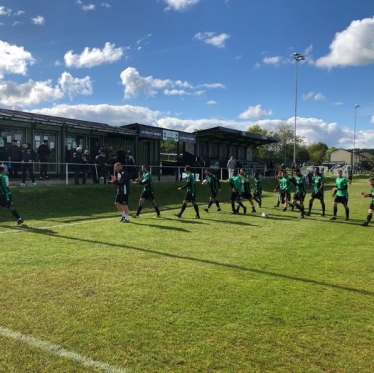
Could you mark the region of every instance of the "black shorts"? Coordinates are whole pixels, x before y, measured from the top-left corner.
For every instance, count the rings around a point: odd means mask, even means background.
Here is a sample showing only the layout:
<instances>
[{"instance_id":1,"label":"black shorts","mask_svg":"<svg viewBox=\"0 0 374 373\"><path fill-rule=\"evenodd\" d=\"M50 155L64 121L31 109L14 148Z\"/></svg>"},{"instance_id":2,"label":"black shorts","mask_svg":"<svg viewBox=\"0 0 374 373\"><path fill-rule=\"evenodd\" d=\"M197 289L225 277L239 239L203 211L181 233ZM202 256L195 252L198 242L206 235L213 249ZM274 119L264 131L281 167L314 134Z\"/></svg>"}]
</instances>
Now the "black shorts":
<instances>
[{"instance_id":1,"label":"black shorts","mask_svg":"<svg viewBox=\"0 0 374 373\"><path fill-rule=\"evenodd\" d=\"M235 202L235 201L239 201L240 200L240 196L239 192L232 192L230 197L230 201Z\"/></svg>"},{"instance_id":2,"label":"black shorts","mask_svg":"<svg viewBox=\"0 0 374 373\"><path fill-rule=\"evenodd\" d=\"M240 197L244 199L251 200L252 198L252 194L249 192L245 192L241 193Z\"/></svg>"},{"instance_id":3,"label":"black shorts","mask_svg":"<svg viewBox=\"0 0 374 373\"><path fill-rule=\"evenodd\" d=\"M337 203L343 203L341 204L346 205L348 202L348 197L346 196L337 196L337 194L334 198L334 202Z\"/></svg>"},{"instance_id":4,"label":"black shorts","mask_svg":"<svg viewBox=\"0 0 374 373\"><path fill-rule=\"evenodd\" d=\"M315 192L313 191L311 195L311 198L315 199L319 199L319 200L323 201L324 197L324 193L320 191L319 192Z\"/></svg>"},{"instance_id":5,"label":"black shorts","mask_svg":"<svg viewBox=\"0 0 374 373\"><path fill-rule=\"evenodd\" d=\"M8 209L13 207L11 195L7 198L9 199L7 200L5 195L0 195L0 206L5 208L9 208Z\"/></svg>"},{"instance_id":6,"label":"black shorts","mask_svg":"<svg viewBox=\"0 0 374 373\"><path fill-rule=\"evenodd\" d=\"M286 197L289 202L291 200L291 196L290 192L282 191L280 194L280 199L281 203L285 203L285 202Z\"/></svg>"},{"instance_id":7,"label":"black shorts","mask_svg":"<svg viewBox=\"0 0 374 373\"><path fill-rule=\"evenodd\" d=\"M140 198L143 199L150 200L148 201L153 201L154 199L154 193L153 193L150 191L142 191Z\"/></svg>"},{"instance_id":8,"label":"black shorts","mask_svg":"<svg viewBox=\"0 0 374 373\"><path fill-rule=\"evenodd\" d=\"M196 200L196 193L194 194L190 193L192 192L187 192L184 198L184 201L190 202L194 203Z\"/></svg>"},{"instance_id":9,"label":"black shorts","mask_svg":"<svg viewBox=\"0 0 374 373\"><path fill-rule=\"evenodd\" d=\"M217 198L218 191L214 190L211 190L210 193L210 197L213 198Z\"/></svg>"},{"instance_id":10,"label":"black shorts","mask_svg":"<svg viewBox=\"0 0 374 373\"><path fill-rule=\"evenodd\" d=\"M129 195L127 194L117 194L116 196L115 203L118 203L124 205L128 205L128 203Z\"/></svg>"},{"instance_id":11,"label":"black shorts","mask_svg":"<svg viewBox=\"0 0 374 373\"><path fill-rule=\"evenodd\" d=\"M301 201L301 202L304 201L306 193L304 192L296 192L293 197L294 200Z\"/></svg>"},{"instance_id":12,"label":"black shorts","mask_svg":"<svg viewBox=\"0 0 374 373\"><path fill-rule=\"evenodd\" d=\"M371 203L369 207L370 210L374 210L374 203Z\"/></svg>"}]
</instances>

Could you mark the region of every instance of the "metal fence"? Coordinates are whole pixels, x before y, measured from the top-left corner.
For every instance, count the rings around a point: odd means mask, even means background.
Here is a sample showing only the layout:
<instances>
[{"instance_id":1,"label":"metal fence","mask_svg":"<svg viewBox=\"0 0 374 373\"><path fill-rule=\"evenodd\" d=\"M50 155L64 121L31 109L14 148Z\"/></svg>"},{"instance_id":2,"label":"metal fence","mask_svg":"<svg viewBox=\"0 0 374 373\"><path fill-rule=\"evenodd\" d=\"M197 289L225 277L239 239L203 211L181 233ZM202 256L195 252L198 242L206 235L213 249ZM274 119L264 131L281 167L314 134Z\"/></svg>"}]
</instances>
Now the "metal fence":
<instances>
[{"instance_id":1,"label":"metal fence","mask_svg":"<svg viewBox=\"0 0 374 373\"><path fill-rule=\"evenodd\" d=\"M45 162L41 163L36 161L32 163L32 168L36 182L55 184L76 184L78 179L79 184L84 183L90 184L95 183L100 184L107 183L110 176L114 174L114 166L106 164L103 168L96 164L81 164L71 163ZM161 166L149 166L148 168L152 175L154 180L159 182L168 181L182 181L185 177L184 166L180 165L172 166ZM23 179L24 163L20 162L11 162L13 163L1 162L5 167L11 181L13 185ZM271 178L276 176L276 169L266 170L268 169L254 169L250 168L245 170L249 176L253 177L256 170L264 178ZM228 180L228 172L227 168L211 167L212 172L221 180ZM195 176L198 181L204 179L204 172L207 167L191 167L191 171ZM141 176L140 170L142 165L127 166L125 164L123 168L133 171L130 178L134 179ZM44 178L41 173L42 165L46 166L48 179ZM25 177L26 182L30 180L30 172L27 170Z\"/></svg>"}]
</instances>

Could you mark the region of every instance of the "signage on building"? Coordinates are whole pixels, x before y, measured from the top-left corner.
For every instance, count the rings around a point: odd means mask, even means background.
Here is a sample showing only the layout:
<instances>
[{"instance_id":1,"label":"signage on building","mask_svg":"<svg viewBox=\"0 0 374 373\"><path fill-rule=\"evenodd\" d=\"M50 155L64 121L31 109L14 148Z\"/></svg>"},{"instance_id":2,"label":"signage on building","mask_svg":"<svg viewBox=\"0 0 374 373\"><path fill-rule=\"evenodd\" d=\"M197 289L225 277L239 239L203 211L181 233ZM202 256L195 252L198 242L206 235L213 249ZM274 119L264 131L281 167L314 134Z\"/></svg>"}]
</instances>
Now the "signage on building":
<instances>
[{"instance_id":1,"label":"signage on building","mask_svg":"<svg viewBox=\"0 0 374 373\"><path fill-rule=\"evenodd\" d=\"M139 129L139 135L143 137L157 139L163 140L163 130L159 128L153 127L155 128L151 127L140 126Z\"/></svg>"},{"instance_id":2,"label":"signage on building","mask_svg":"<svg viewBox=\"0 0 374 373\"><path fill-rule=\"evenodd\" d=\"M173 141L178 142L179 140L178 132L167 130L163 130L163 140L169 140Z\"/></svg>"}]
</instances>

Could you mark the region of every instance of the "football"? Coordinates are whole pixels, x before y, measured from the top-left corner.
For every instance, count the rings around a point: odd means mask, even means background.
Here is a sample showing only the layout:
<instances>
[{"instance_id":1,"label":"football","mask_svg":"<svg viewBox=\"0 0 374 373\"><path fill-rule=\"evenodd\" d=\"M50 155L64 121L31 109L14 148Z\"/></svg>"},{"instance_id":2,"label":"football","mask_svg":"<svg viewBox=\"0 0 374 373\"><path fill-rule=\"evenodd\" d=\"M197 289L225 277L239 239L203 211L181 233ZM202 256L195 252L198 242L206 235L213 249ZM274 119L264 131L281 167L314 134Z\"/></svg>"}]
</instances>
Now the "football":
<instances>
[{"instance_id":1,"label":"football","mask_svg":"<svg viewBox=\"0 0 374 373\"><path fill-rule=\"evenodd\" d=\"M263 219L264 218L268 218L269 216L268 212L264 211L262 214Z\"/></svg>"},{"instance_id":2,"label":"football","mask_svg":"<svg viewBox=\"0 0 374 373\"><path fill-rule=\"evenodd\" d=\"M208 184L208 180L204 179L202 182L203 185L207 185Z\"/></svg>"}]
</instances>

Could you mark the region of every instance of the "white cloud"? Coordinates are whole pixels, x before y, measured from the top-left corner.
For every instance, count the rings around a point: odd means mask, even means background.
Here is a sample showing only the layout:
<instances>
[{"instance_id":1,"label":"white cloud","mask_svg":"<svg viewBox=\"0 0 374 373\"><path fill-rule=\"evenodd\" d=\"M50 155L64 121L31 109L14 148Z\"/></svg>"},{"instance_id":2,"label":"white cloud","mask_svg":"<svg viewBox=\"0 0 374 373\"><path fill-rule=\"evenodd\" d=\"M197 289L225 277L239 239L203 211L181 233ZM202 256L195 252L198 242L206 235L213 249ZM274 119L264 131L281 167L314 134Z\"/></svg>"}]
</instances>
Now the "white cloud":
<instances>
[{"instance_id":1,"label":"white cloud","mask_svg":"<svg viewBox=\"0 0 374 373\"><path fill-rule=\"evenodd\" d=\"M136 41L137 49L138 50L140 50L144 47L142 46L148 44L148 39L153 35L151 34L147 34L147 35Z\"/></svg>"},{"instance_id":2,"label":"white cloud","mask_svg":"<svg viewBox=\"0 0 374 373\"><path fill-rule=\"evenodd\" d=\"M122 71L120 75L122 83L125 88L124 95L125 99L135 98L141 95L148 97L153 97L158 94L161 89L166 96L173 96L192 95L197 96L202 95L205 91L205 89L211 89L224 88L223 84L217 83L208 84L210 83L201 84L194 86L188 82L179 80L161 79L156 79L151 76L143 77L141 76L136 68L132 67L129 67Z\"/></svg>"},{"instance_id":3,"label":"white cloud","mask_svg":"<svg viewBox=\"0 0 374 373\"><path fill-rule=\"evenodd\" d=\"M101 6L109 9L110 7L111 9L111 5L109 3L103 2L102 1Z\"/></svg>"},{"instance_id":4,"label":"white cloud","mask_svg":"<svg viewBox=\"0 0 374 373\"><path fill-rule=\"evenodd\" d=\"M11 13L11 9L5 8L4 6L0 6L0 16L9 16Z\"/></svg>"},{"instance_id":5,"label":"white cloud","mask_svg":"<svg viewBox=\"0 0 374 373\"><path fill-rule=\"evenodd\" d=\"M282 62L282 58L278 56L274 56L272 57L266 57L263 59L263 63L269 65L278 65Z\"/></svg>"},{"instance_id":6,"label":"white cloud","mask_svg":"<svg viewBox=\"0 0 374 373\"><path fill-rule=\"evenodd\" d=\"M167 6L166 10L170 10L183 11L187 9L200 2L200 0L165 0L165 2L167 5Z\"/></svg>"},{"instance_id":7,"label":"white cloud","mask_svg":"<svg viewBox=\"0 0 374 373\"><path fill-rule=\"evenodd\" d=\"M141 77L139 73L134 67L129 67L122 71L120 75L122 83L125 87L125 98L127 99L139 96L141 93L148 97L154 97L157 93L157 89L165 88L171 84L170 80L165 80L155 79L151 76L145 77Z\"/></svg>"},{"instance_id":8,"label":"white cloud","mask_svg":"<svg viewBox=\"0 0 374 373\"><path fill-rule=\"evenodd\" d=\"M201 87L208 89L223 89L226 87L223 84L219 83L212 83L208 84L202 84Z\"/></svg>"},{"instance_id":9,"label":"white cloud","mask_svg":"<svg viewBox=\"0 0 374 373\"><path fill-rule=\"evenodd\" d=\"M239 118L244 119L254 119L269 115L272 115L272 110L267 111L263 110L262 111L261 105L257 105L255 106L249 106L245 111L240 114L239 113Z\"/></svg>"},{"instance_id":10,"label":"white cloud","mask_svg":"<svg viewBox=\"0 0 374 373\"><path fill-rule=\"evenodd\" d=\"M314 97L314 100L317 101L323 101L325 100L325 96L321 93L317 93Z\"/></svg>"},{"instance_id":11,"label":"white cloud","mask_svg":"<svg viewBox=\"0 0 374 373\"><path fill-rule=\"evenodd\" d=\"M324 101L326 99L324 95L321 93L310 92L306 94L304 94L302 95L302 99L306 101L310 99L313 99L315 101Z\"/></svg>"},{"instance_id":12,"label":"white cloud","mask_svg":"<svg viewBox=\"0 0 374 373\"><path fill-rule=\"evenodd\" d=\"M217 103L217 102L213 100L210 100L205 103L208 105L216 105Z\"/></svg>"},{"instance_id":13,"label":"white cloud","mask_svg":"<svg viewBox=\"0 0 374 373\"><path fill-rule=\"evenodd\" d=\"M25 51L23 47L19 47L0 40L0 80L7 74L17 74L26 75L28 65L34 65L35 61L30 52Z\"/></svg>"},{"instance_id":14,"label":"white cloud","mask_svg":"<svg viewBox=\"0 0 374 373\"><path fill-rule=\"evenodd\" d=\"M348 28L341 32L336 33L334 39L330 45L330 54L320 58L316 61L316 67L331 68L341 66L359 66L371 64L374 62L374 17L372 18L366 18L362 20L358 20L352 21Z\"/></svg>"},{"instance_id":15,"label":"white cloud","mask_svg":"<svg viewBox=\"0 0 374 373\"><path fill-rule=\"evenodd\" d=\"M230 35L223 33L218 35L214 32L200 32L196 34L195 33L194 39L198 40L210 45L214 46L218 48L223 48L225 47L225 43L228 38L230 38Z\"/></svg>"},{"instance_id":16,"label":"white cloud","mask_svg":"<svg viewBox=\"0 0 374 373\"><path fill-rule=\"evenodd\" d=\"M51 80L43 81L37 81L29 80L28 82L21 84L16 84L15 82L7 81L0 81L0 100L1 104L10 107L17 107L21 108L25 106L36 105L45 102L63 99L64 94L58 86L52 87Z\"/></svg>"},{"instance_id":17,"label":"white cloud","mask_svg":"<svg viewBox=\"0 0 374 373\"><path fill-rule=\"evenodd\" d=\"M51 80L41 81L28 80L26 83L18 84L11 81L0 81L0 104L11 108L15 107L21 110L25 107L33 105L38 105L41 103L61 100L67 95L71 99L78 95L88 95L92 94L92 83L89 76L81 79L73 77L70 73L64 72L58 80L59 81L54 87Z\"/></svg>"},{"instance_id":18,"label":"white cloud","mask_svg":"<svg viewBox=\"0 0 374 373\"><path fill-rule=\"evenodd\" d=\"M168 96L175 96L177 95L182 96L192 94L183 90L179 90L175 89L169 90L170 89L165 89L164 92L165 95Z\"/></svg>"},{"instance_id":19,"label":"white cloud","mask_svg":"<svg viewBox=\"0 0 374 373\"><path fill-rule=\"evenodd\" d=\"M89 5L84 5L82 6L82 10L87 11L91 11L96 9L96 6L93 4L87 4Z\"/></svg>"},{"instance_id":20,"label":"white cloud","mask_svg":"<svg viewBox=\"0 0 374 373\"><path fill-rule=\"evenodd\" d=\"M93 93L92 84L91 78L87 76L81 79L75 78L70 74L64 71L58 81L62 91L68 95L71 99L78 95L90 95Z\"/></svg>"},{"instance_id":21,"label":"white cloud","mask_svg":"<svg viewBox=\"0 0 374 373\"><path fill-rule=\"evenodd\" d=\"M31 18L31 22L35 25L43 25L45 24L45 20L43 16L36 16L38 17Z\"/></svg>"},{"instance_id":22,"label":"white cloud","mask_svg":"<svg viewBox=\"0 0 374 373\"><path fill-rule=\"evenodd\" d=\"M87 46L84 50L80 55L76 54L69 50L64 56L65 64L68 67L74 67L76 68L87 67L91 68L92 67L101 65L105 63L112 63L118 61L122 56L124 52L122 47L116 49L114 44L107 42L102 50L98 48L93 48L91 51Z\"/></svg>"}]
</instances>

